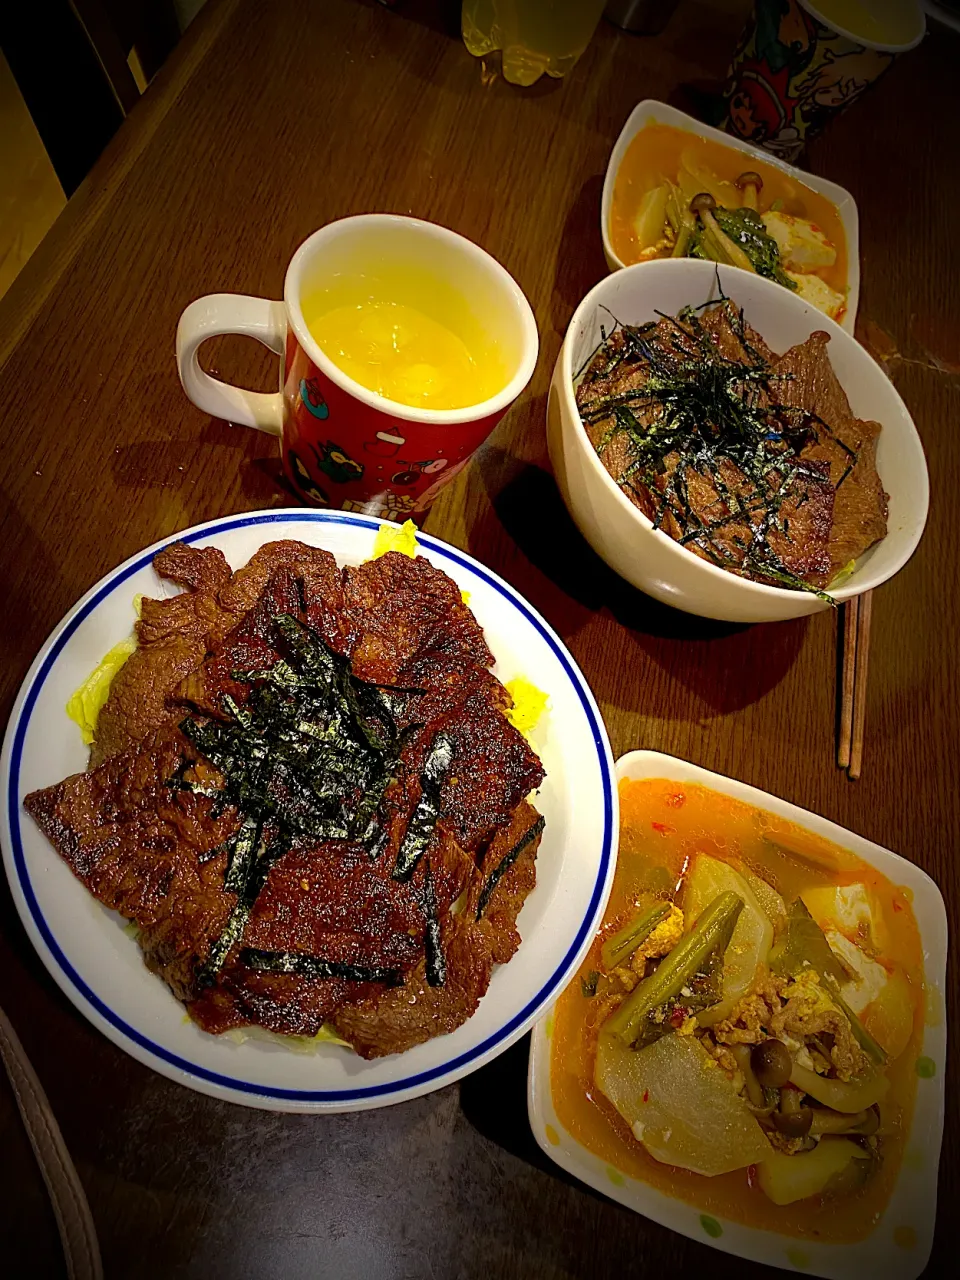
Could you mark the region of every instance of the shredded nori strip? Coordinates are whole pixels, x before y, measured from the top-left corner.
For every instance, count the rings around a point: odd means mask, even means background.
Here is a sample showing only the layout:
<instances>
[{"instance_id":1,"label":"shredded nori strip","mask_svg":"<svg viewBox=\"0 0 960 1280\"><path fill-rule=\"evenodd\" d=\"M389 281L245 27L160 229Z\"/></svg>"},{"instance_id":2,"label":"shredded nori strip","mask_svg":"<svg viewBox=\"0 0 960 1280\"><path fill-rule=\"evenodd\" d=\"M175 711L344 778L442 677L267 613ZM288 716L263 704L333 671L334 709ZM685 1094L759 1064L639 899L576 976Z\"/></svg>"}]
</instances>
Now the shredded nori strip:
<instances>
[{"instance_id":1,"label":"shredded nori strip","mask_svg":"<svg viewBox=\"0 0 960 1280\"><path fill-rule=\"evenodd\" d=\"M210 797L212 816L233 807L242 819L230 838L203 855L204 862L225 851L224 887L238 898L198 975L200 986L211 984L242 935L271 868L299 840L352 840L362 844L371 858L380 857L389 843L389 829L380 812L385 794L398 775L403 748L421 725L398 730L397 719L408 696L424 692L419 689L381 688L353 677L349 661L329 647L311 629L287 613L273 619L281 659L267 671L233 671L235 682L248 685L244 705L227 693L221 699L221 717L187 716L179 727L186 738L224 777L220 789L186 779L198 760L181 759L167 787ZM434 737L422 766L421 794L399 846L392 874L397 881L409 881L432 841L441 809L440 794L455 754L452 739L442 731ZM240 964L260 972L403 985L401 969L351 965L300 952L273 952L247 947L239 951ZM447 973L432 871L426 864L422 889L427 984L442 987ZM481 896L478 919L502 875L545 824L541 817L494 870Z\"/></svg>"},{"instance_id":2,"label":"shredded nori strip","mask_svg":"<svg viewBox=\"0 0 960 1280\"><path fill-rule=\"evenodd\" d=\"M389 750L384 752L379 768L379 772L371 781L355 812L351 829L351 837L360 839L372 860L379 856L389 835L388 829L380 824L378 818L380 805L385 794L398 775L402 750L414 733L419 730L420 725L410 725L399 735Z\"/></svg>"},{"instance_id":3,"label":"shredded nori strip","mask_svg":"<svg viewBox=\"0 0 960 1280\"><path fill-rule=\"evenodd\" d=\"M239 958L242 965L257 971L279 974L294 974L302 977L320 979L338 978L349 981L364 982L380 982L392 987L404 984L402 971L394 968L361 966L328 960L306 953L286 951L275 952L253 948L242 948Z\"/></svg>"},{"instance_id":4,"label":"shredded nori strip","mask_svg":"<svg viewBox=\"0 0 960 1280\"><path fill-rule=\"evenodd\" d=\"M768 534L776 529L789 538L789 526L782 509L787 498L807 499L806 485L824 483L823 473L800 453L824 433L841 446L850 459L850 471L859 457L819 417L801 408L779 404L775 385L784 379L749 342L743 315L721 292L719 301L682 309L677 317L660 316L672 326L672 338L653 340L653 323L635 327L618 324L621 341L608 355L602 342L580 386L584 388L604 379L620 363L646 368L647 378L641 386L584 401L580 409L584 423L611 421L596 447L601 460L615 436L626 438L630 460L616 482L654 502L653 528L660 528L669 513L681 529L680 544L695 543L716 565L795 590L807 591L834 605L834 598L788 569L769 543ZM713 306L725 306L731 326L744 352L742 360L723 356L697 313ZM730 514L705 523L689 502L688 478L695 473L708 479ZM749 523L753 534L738 560L716 536L734 521ZM726 459L743 475L748 491L739 497L727 487L720 468ZM673 454L678 461L670 474L667 459Z\"/></svg>"},{"instance_id":5,"label":"shredded nori strip","mask_svg":"<svg viewBox=\"0 0 960 1280\"><path fill-rule=\"evenodd\" d=\"M545 824L545 818L541 815L520 839L504 856L490 874L479 898L476 914L476 920L480 919L502 877L513 864L524 849L543 832Z\"/></svg>"},{"instance_id":6,"label":"shredded nori strip","mask_svg":"<svg viewBox=\"0 0 960 1280\"><path fill-rule=\"evenodd\" d=\"M249 686L243 706L229 693L221 697L221 718L188 716L179 725L185 737L224 777L219 790L186 779L196 760L182 759L167 786L211 797L213 817L232 807L241 816L240 824L227 841L207 854L228 853L223 886L238 899L199 976L201 983L211 983L242 932L271 868L295 841L356 840L374 858L382 853L389 835L379 815L384 795L398 773L401 753L415 726L399 732L397 722L407 690L382 690L353 676L349 660L328 647L318 635L293 616L281 613L273 621L281 659L268 671L233 672L234 679Z\"/></svg>"},{"instance_id":7,"label":"shredded nori strip","mask_svg":"<svg viewBox=\"0 0 960 1280\"><path fill-rule=\"evenodd\" d=\"M409 881L419 861L430 845L440 813L440 790L453 758L454 748L452 740L441 730L434 738L425 760L421 777L422 794L411 816L397 855L391 877L398 881Z\"/></svg>"},{"instance_id":8,"label":"shredded nori strip","mask_svg":"<svg viewBox=\"0 0 960 1280\"><path fill-rule=\"evenodd\" d=\"M442 947L441 935L435 891L430 866L426 863L423 892L426 919L425 934L426 982L431 986L444 986L446 979L446 962Z\"/></svg>"},{"instance_id":9,"label":"shredded nori strip","mask_svg":"<svg viewBox=\"0 0 960 1280\"><path fill-rule=\"evenodd\" d=\"M240 940L249 918L251 908L248 903L240 900L234 907L223 929L211 948L198 976L201 986L210 984L213 980L213 975L220 970L234 944Z\"/></svg>"}]
</instances>

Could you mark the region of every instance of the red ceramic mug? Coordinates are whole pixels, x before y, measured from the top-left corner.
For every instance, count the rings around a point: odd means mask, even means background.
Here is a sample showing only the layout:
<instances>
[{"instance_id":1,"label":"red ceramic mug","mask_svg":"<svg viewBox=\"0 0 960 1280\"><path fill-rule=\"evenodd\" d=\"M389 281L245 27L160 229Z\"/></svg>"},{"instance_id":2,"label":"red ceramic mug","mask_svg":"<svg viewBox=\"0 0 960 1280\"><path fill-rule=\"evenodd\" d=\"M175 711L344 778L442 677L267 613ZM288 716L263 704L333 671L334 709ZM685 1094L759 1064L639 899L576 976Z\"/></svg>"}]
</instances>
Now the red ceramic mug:
<instances>
[{"instance_id":1,"label":"red ceramic mug","mask_svg":"<svg viewBox=\"0 0 960 1280\"><path fill-rule=\"evenodd\" d=\"M471 241L435 224L394 215L372 214L347 218L330 224L311 235L295 253L286 272L283 302L231 294L208 295L190 304L182 314L177 331L177 363L183 387L194 404L207 413L281 437L284 468L291 483L305 501L396 519L421 519L442 487L461 470L529 381L539 352L536 322L524 293L501 265ZM443 312L445 301L456 295L458 307L496 353L501 389L481 403L458 409L432 410L391 401L359 384L335 365L314 340L304 320L303 299L352 278L400 278L407 272L417 272L422 298L424 278L436 286L426 291L439 313L433 317L457 329ZM282 357L278 393L254 393L219 381L200 369L197 351L203 341L217 334L240 334L256 338Z\"/></svg>"}]
</instances>

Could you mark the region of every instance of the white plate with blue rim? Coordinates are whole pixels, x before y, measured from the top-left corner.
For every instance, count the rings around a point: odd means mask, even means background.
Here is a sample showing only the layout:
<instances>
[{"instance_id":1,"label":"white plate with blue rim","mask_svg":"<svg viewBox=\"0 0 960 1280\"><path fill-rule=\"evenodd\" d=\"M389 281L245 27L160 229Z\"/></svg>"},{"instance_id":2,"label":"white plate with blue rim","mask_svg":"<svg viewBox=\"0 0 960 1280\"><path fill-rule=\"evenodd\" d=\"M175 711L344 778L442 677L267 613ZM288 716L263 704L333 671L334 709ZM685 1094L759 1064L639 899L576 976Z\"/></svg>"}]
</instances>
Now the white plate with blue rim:
<instances>
[{"instance_id":1,"label":"white plate with blue rim","mask_svg":"<svg viewBox=\"0 0 960 1280\"><path fill-rule=\"evenodd\" d=\"M925 980L925 1023L915 1063L917 1082L914 1109L903 1159L886 1208L868 1235L852 1243L819 1242L811 1237L797 1238L718 1217L624 1173L590 1150L563 1126L554 1105L551 1084L553 1010L548 1011L534 1028L528 1072L528 1113L535 1138L544 1152L565 1171L621 1204L674 1231L737 1256L776 1267L839 1280L915 1280L926 1267L932 1248L936 1218L938 1167L943 1130L946 1063L945 992L948 924L943 899L934 881L913 863L822 817L748 785L656 751L635 750L617 760L617 780L648 778L700 785L782 818L849 850L912 895L912 907L922 943Z\"/></svg>"},{"instance_id":2,"label":"white plate with blue rim","mask_svg":"<svg viewBox=\"0 0 960 1280\"><path fill-rule=\"evenodd\" d=\"M344 566L369 559L380 521L354 513L292 509L224 517L174 535L132 557L103 578L72 608L45 643L23 682L10 719L0 760L0 839L12 894L30 938L52 976L81 1013L119 1047L173 1080L204 1093L250 1106L286 1111L327 1112L378 1107L410 1099L456 1081L505 1050L529 1028L577 969L599 924L612 882L618 835L618 808L612 756L603 722L587 683L559 637L515 589L469 556L429 535L418 534L418 550L466 591L496 660L494 671L503 682L524 675L548 695L547 708L530 736L547 772L535 802L547 820L537 860L537 884L517 919L522 942L510 964L498 967L476 1013L459 1029L398 1055L367 1061L338 1044L320 1044L296 1053L277 1037L237 1039L204 1033L191 1020L163 982L145 968L139 947L119 916L100 905L79 882L22 808L24 795L86 768L88 752L64 707L71 694L108 650L131 633L136 595L173 594L151 567L156 552L173 541L220 548L233 568L241 567L263 543L290 538L327 549Z\"/></svg>"}]
</instances>

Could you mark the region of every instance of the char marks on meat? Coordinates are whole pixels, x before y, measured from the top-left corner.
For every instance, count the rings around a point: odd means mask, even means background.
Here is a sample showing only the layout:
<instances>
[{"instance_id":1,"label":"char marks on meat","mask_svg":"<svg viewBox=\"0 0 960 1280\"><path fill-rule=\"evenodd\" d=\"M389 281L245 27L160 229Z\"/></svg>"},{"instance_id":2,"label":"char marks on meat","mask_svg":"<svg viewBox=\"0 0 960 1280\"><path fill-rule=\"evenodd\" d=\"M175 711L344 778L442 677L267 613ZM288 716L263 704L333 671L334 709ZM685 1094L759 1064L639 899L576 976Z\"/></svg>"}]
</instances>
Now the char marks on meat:
<instances>
[{"instance_id":1,"label":"char marks on meat","mask_svg":"<svg viewBox=\"0 0 960 1280\"><path fill-rule=\"evenodd\" d=\"M491 888L482 917L476 910L492 871L539 817L526 798L544 778L539 759L505 716L510 696L489 670L494 658L454 582L426 561L392 553L342 573L328 554L292 541L267 545L233 575L219 552L177 545L156 557L157 572L187 589L169 600L144 602L138 650L121 670L102 714L89 771L27 796L26 807L81 881L102 902L136 923L146 962L210 1032L253 1023L284 1034L315 1035L327 1021L365 1057L399 1051L456 1027L474 1012L496 963L506 963L519 945L516 917L534 883L539 829ZM372 802L372 813L344 837L318 838L299 812L314 813L315 795L299 800L288 754L270 757L271 706L264 689L290 689L298 678L291 640L302 633L336 671L345 699L324 739L345 740L349 758L363 759L365 730L370 705L390 707L398 753ZM395 875L397 854L424 793L424 767L439 736L452 745L452 760L438 781L439 811L427 829L426 849L406 879ZM265 873L252 900L238 918L244 893L224 884L253 813ZM351 968L346 975L320 978L253 967L241 957L246 948L268 957L294 952ZM427 934L435 914L447 972L441 986L427 981ZM228 754L213 749L243 730L251 757L234 778ZM359 813L363 785L347 781L327 803L343 814ZM356 970L403 974L402 986L355 980ZM349 721L355 696L368 708Z\"/></svg>"},{"instance_id":2,"label":"char marks on meat","mask_svg":"<svg viewBox=\"0 0 960 1280\"><path fill-rule=\"evenodd\" d=\"M325 637L336 637L334 620L339 600L340 574L334 558L328 552L293 541L280 541L263 546L242 569L233 574L220 550L177 543L163 549L153 560L158 577L186 588L182 593L163 599L142 598L140 619L136 625L138 647L118 673L111 686L109 698L100 713L90 759L92 767L136 745L169 716L168 694L201 665L204 659L255 603L276 566L286 565L312 585L314 623Z\"/></svg>"},{"instance_id":3,"label":"char marks on meat","mask_svg":"<svg viewBox=\"0 0 960 1280\"><path fill-rule=\"evenodd\" d=\"M195 992L197 967L227 920L234 898L223 887L225 855L214 853L239 824L236 812L228 809L218 819L211 816L212 800L190 791L172 791L166 784L190 749L175 720L170 719L141 745L112 757L90 772L74 775L56 786L32 793L25 801L28 810L80 880L103 903L136 923L148 966L162 975L179 998L188 1001ZM217 782L215 770L202 770L204 780Z\"/></svg>"},{"instance_id":4,"label":"char marks on meat","mask_svg":"<svg viewBox=\"0 0 960 1280\"><path fill-rule=\"evenodd\" d=\"M382 989L358 1001L345 1003L332 1018L335 1028L363 1057L371 1058L404 1051L437 1035L454 1030L475 1012L496 963L507 963L521 941L516 926L517 914L535 883L535 860L540 837L538 833L500 878L487 910L477 919L477 904L490 868L497 866L503 855L535 824L538 815L532 805L523 801L517 808L509 826L497 833L480 862L481 875L472 877L461 911L443 916L441 932L448 969L448 981L441 987L429 985L423 960L418 964L402 988Z\"/></svg>"},{"instance_id":5,"label":"char marks on meat","mask_svg":"<svg viewBox=\"0 0 960 1280\"><path fill-rule=\"evenodd\" d=\"M886 533L887 501L875 466L879 424L855 419L826 352L830 336L820 331L779 358L729 302L638 328L617 327L596 352L576 390L577 403L591 442L622 491L654 524L693 553L725 569L761 581L820 590ZM663 420L683 404L690 427L682 453L673 447L658 453L657 432L664 440ZM721 425L730 396L747 406L739 428ZM714 356L733 364L733 381L710 380ZM743 450L742 430L753 431L753 447ZM685 382L697 392L681 397L678 388ZM644 460L638 452L638 434L646 437Z\"/></svg>"},{"instance_id":6,"label":"char marks on meat","mask_svg":"<svg viewBox=\"0 0 960 1280\"><path fill-rule=\"evenodd\" d=\"M804 408L830 429L819 431L817 441L806 446L802 456L824 466L835 493L828 545L828 565L813 581L822 587L887 533L888 499L876 467L876 448L881 429L880 423L856 418L828 356L829 335L818 330L804 343L792 348L776 361L776 372L782 376L777 393L782 403Z\"/></svg>"}]
</instances>

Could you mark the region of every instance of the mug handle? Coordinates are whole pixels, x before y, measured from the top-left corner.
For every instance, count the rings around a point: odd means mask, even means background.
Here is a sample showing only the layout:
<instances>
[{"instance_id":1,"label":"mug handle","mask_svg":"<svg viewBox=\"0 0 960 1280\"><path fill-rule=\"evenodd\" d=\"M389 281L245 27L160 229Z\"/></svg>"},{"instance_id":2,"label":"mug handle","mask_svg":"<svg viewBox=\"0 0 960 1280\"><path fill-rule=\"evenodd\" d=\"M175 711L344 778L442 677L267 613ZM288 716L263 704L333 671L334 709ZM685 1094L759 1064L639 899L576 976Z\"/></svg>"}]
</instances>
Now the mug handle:
<instances>
[{"instance_id":1,"label":"mug handle","mask_svg":"<svg viewBox=\"0 0 960 1280\"><path fill-rule=\"evenodd\" d=\"M275 436L283 434L283 392L260 393L242 389L214 378L200 368L197 351L203 342L216 335L237 334L254 338L279 355L284 355L287 327L284 302L233 294L215 294L199 298L187 306L179 320L176 339L176 353L179 376L184 390L191 401L204 412L238 425L248 426Z\"/></svg>"}]
</instances>

